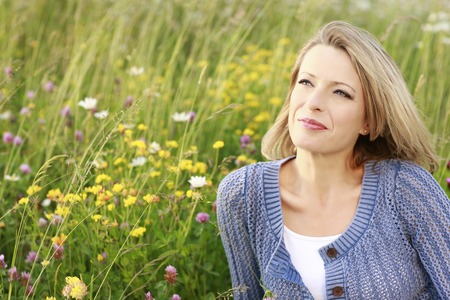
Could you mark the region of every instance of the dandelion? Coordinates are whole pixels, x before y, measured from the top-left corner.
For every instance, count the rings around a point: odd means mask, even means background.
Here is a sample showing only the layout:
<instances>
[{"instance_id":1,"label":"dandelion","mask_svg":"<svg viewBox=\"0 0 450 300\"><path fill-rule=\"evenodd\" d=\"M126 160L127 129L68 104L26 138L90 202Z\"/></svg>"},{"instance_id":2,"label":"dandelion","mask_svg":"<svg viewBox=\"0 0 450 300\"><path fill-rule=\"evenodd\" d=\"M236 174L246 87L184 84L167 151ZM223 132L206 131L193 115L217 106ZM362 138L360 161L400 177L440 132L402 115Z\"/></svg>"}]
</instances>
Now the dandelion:
<instances>
[{"instance_id":1,"label":"dandelion","mask_svg":"<svg viewBox=\"0 0 450 300\"><path fill-rule=\"evenodd\" d=\"M178 294L174 294L172 297L172 300L181 300L181 298Z\"/></svg>"},{"instance_id":2,"label":"dandelion","mask_svg":"<svg viewBox=\"0 0 450 300\"><path fill-rule=\"evenodd\" d=\"M1 254L0 257L0 269L6 269L8 265L6 263L4 259L5 259L4 256L4 254Z\"/></svg>"},{"instance_id":3,"label":"dandelion","mask_svg":"<svg viewBox=\"0 0 450 300\"><path fill-rule=\"evenodd\" d=\"M106 118L109 114L110 113L106 110L101 110L103 111L97 112L94 113L94 117L101 120Z\"/></svg>"},{"instance_id":4,"label":"dandelion","mask_svg":"<svg viewBox=\"0 0 450 300\"><path fill-rule=\"evenodd\" d=\"M26 175L32 172L32 171L31 167L27 164L21 164L19 168L22 174Z\"/></svg>"},{"instance_id":5,"label":"dandelion","mask_svg":"<svg viewBox=\"0 0 450 300\"><path fill-rule=\"evenodd\" d=\"M6 144L10 144L13 143L14 139L14 135L10 132L8 131L3 133L3 140Z\"/></svg>"},{"instance_id":6,"label":"dandelion","mask_svg":"<svg viewBox=\"0 0 450 300\"><path fill-rule=\"evenodd\" d=\"M84 108L86 110L92 110L90 111L96 110L97 106L97 99L95 98L86 97L84 100L78 102L78 106L80 106Z\"/></svg>"},{"instance_id":7,"label":"dandelion","mask_svg":"<svg viewBox=\"0 0 450 300\"><path fill-rule=\"evenodd\" d=\"M174 285L176 281L177 277L177 272L176 268L170 265L169 265L165 268L165 272L164 277L165 278L167 282Z\"/></svg>"},{"instance_id":8,"label":"dandelion","mask_svg":"<svg viewBox=\"0 0 450 300\"><path fill-rule=\"evenodd\" d=\"M66 284L63 288L62 292L63 296L67 299L71 298L79 300L83 298L83 297L87 295L87 287L83 281L76 277L66 277L65 282L66 280Z\"/></svg>"},{"instance_id":9,"label":"dandelion","mask_svg":"<svg viewBox=\"0 0 450 300\"><path fill-rule=\"evenodd\" d=\"M152 296L150 292L148 291L145 295L145 300L155 300Z\"/></svg>"},{"instance_id":10,"label":"dandelion","mask_svg":"<svg viewBox=\"0 0 450 300\"><path fill-rule=\"evenodd\" d=\"M14 280L14 281L18 281L19 279L19 275L16 267L15 266L11 268L8 271L8 281L10 281L10 282Z\"/></svg>"},{"instance_id":11,"label":"dandelion","mask_svg":"<svg viewBox=\"0 0 450 300\"><path fill-rule=\"evenodd\" d=\"M215 149L219 149L224 147L224 142L220 140L218 141L217 141L213 144L213 148Z\"/></svg>"},{"instance_id":12,"label":"dandelion","mask_svg":"<svg viewBox=\"0 0 450 300\"><path fill-rule=\"evenodd\" d=\"M19 136L15 136L12 142L14 146L20 146L23 142L22 138Z\"/></svg>"},{"instance_id":13,"label":"dandelion","mask_svg":"<svg viewBox=\"0 0 450 300\"><path fill-rule=\"evenodd\" d=\"M55 87L54 83L51 81L49 81L45 83L44 86L44 90L50 93L54 91Z\"/></svg>"},{"instance_id":14,"label":"dandelion","mask_svg":"<svg viewBox=\"0 0 450 300\"><path fill-rule=\"evenodd\" d=\"M129 165L131 167L136 167L144 165L147 161L147 160L148 159L143 156L138 156L140 157L133 158Z\"/></svg>"},{"instance_id":15,"label":"dandelion","mask_svg":"<svg viewBox=\"0 0 450 300\"><path fill-rule=\"evenodd\" d=\"M190 121L191 117L190 113L188 112L182 112L180 113L176 112L172 115L172 119L176 122L186 122Z\"/></svg>"},{"instance_id":16,"label":"dandelion","mask_svg":"<svg viewBox=\"0 0 450 300\"><path fill-rule=\"evenodd\" d=\"M206 223L209 221L209 215L207 213L203 212L199 212L196 217L196 221L201 224Z\"/></svg>"},{"instance_id":17,"label":"dandelion","mask_svg":"<svg viewBox=\"0 0 450 300\"><path fill-rule=\"evenodd\" d=\"M194 189L195 188L200 188L207 184L206 177L202 176L192 176L188 181Z\"/></svg>"},{"instance_id":18,"label":"dandelion","mask_svg":"<svg viewBox=\"0 0 450 300\"><path fill-rule=\"evenodd\" d=\"M144 236L142 235L146 232L146 228L144 227L139 227L135 229L130 232L130 235L134 237L139 237Z\"/></svg>"},{"instance_id":19,"label":"dandelion","mask_svg":"<svg viewBox=\"0 0 450 300\"><path fill-rule=\"evenodd\" d=\"M37 261L38 257L37 252L35 251L30 251L27 256L25 261L28 263L33 263Z\"/></svg>"}]
</instances>

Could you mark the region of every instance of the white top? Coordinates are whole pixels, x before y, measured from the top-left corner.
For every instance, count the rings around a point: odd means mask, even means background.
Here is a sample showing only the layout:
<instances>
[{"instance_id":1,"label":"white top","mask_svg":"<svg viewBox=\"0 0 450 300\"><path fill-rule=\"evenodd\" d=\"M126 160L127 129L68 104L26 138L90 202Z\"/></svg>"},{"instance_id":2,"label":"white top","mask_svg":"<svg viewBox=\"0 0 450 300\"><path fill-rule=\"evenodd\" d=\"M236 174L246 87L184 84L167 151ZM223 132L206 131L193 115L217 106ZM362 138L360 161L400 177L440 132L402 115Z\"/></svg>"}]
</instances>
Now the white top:
<instances>
[{"instance_id":1,"label":"white top","mask_svg":"<svg viewBox=\"0 0 450 300\"><path fill-rule=\"evenodd\" d=\"M318 251L321 248L329 244L338 238L340 235L321 237L315 237L305 236L295 233L285 226L284 227L284 240L287 250L291 257L292 262L299 273L304 283L311 293L315 300L321 300L326 299L325 272L324 263Z\"/></svg>"}]
</instances>

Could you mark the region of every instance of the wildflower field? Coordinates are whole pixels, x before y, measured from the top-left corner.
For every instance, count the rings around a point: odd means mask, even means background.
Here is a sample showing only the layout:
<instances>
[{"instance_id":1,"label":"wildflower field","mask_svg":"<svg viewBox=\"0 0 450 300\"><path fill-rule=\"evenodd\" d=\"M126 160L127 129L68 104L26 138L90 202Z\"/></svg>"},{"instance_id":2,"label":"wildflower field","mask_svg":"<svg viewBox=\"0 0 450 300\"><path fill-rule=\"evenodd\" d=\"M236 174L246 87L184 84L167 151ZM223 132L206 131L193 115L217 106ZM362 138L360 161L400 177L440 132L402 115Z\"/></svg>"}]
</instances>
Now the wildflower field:
<instances>
[{"instance_id":1,"label":"wildflower field","mask_svg":"<svg viewBox=\"0 0 450 300\"><path fill-rule=\"evenodd\" d=\"M290 71L299 48L323 23L337 19L345 20L369 30L380 40L399 65L428 127L442 163L433 175L448 193L450 184L450 94L450 1L293 0L269 1L232 0L63 0L0 0L0 149L0 299L230 299L232 293L227 264L220 238L215 213L216 190L222 178L236 168L263 159L259 151L261 139L280 109L288 90Z\"/></svg>"}]
</instances>

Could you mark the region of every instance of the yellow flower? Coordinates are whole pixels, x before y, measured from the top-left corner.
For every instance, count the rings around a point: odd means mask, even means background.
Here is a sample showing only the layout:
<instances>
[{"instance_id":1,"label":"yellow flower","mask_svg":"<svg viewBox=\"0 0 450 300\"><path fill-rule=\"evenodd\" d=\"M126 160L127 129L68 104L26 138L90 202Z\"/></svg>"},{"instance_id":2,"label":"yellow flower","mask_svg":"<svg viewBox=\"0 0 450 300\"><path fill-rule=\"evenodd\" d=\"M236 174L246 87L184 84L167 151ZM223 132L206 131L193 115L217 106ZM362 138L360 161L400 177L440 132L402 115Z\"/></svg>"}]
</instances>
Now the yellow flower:
<instances>
[{"instance_id":1,"label":"yellow flower","mask_svg":"<svg viewBox=\"0 0 450 300\"><path fill-rule=\"evenodd\" d=\"M102 215L98 214L94 214L96 215L92 215L91 218L93 221L97 222L102 219Z\"/></svg>"},{"instance_id":2,"label":"yellow flower","mask_svg":"<svg viewBox=\"0 0 450 300\"><path fill-rule=\"evenodd\" d=\"M148 194L143 197L144 201L148 202L146 203L159 202L159 197L155 195Z\"/></svg>"},{"instance_id":3,"label":"yellow flower","mask_svg":"<svg viewBox=\"0 0 450 300\"><path fill-rule=\"evenodd\" d=\"M48 260L44 259L41 263L42 266L45 267L49 265L50 263Z\"/></svg>"},{"instance_id":4,"label":"yellow flower","mask_svg":"<svg viewBox=\"0 0 450 300\"><path fill-rule=\"evenodd\" d=\"M21 205L27 205L29 203L29 199L28 197L24 197L20 199L18 203Z\"/></svg>"},{"instance_id":5,"label":"yellow flower","mask_svg":"<svg viewBox=\"0 0 450 300\"><path fill-rule=\"evenodd\" d=\"M192 170L193 173L205 174L207 170L207 164L202 162L196 162Z\"/></svg>"},{"instance_id":6,"label":"yellow flower","mask_svg":"<svg viewBox=\"0 0 450 300\"><path fill-rule=\"evenodd\" d=\"M147 130L147 126L143 124L139 124L137 128L138 130L143 131Z\"/></svg>"},{"instance_id":7,"label":"yellow flower","mask_svg":"<svg viewBox=\"0 0 450 300\"><path fill-rule=\"evenodd\" d=\"M181 191L179 190L175 192L175 194L176 198L180 198L184 195L184 191Z\"/></svg>"},{"instance_id":8,"label":"yellow flower","mask_svg":"<svg viewBox=\"0 0 450 300\"><path fill-rule=\"evenodd\" d=\"M276 106L280 106L282 103L282 99L277 97L272 97L269 99L269 103L272 105Z\"/></svg>"},{"instance_id":9,"label":"yellow flower","mask_svg":"<svg viewBox=\"0 0 450 300\"><path fill-rule=\"evenodd\" d=\"M139 227L135 229L130 232L130 235L134 237L137 237L144 236L142 235L146 232L146 228L144 227Z\"/></svg>"},{"instance_id":10,"label":"yellow flower","mask_svg":"<svg viewBox=\"0 0 450 300\"><path fill-rule=\"evenodd\" d=\"M72 203L81 202L82 200L81 196L80 196L76 194L70 193L65 196L64 197L62 202L68 202Z\"/></svg>"},{"instance_id":11,"label":"yellow flower","mask_svg":"<svg viewBox=\"0 0 450 300\"><path fill-rule=\"evenodd\" d=\"M51 297L47 296L45 300L56 300L56 298L55 297Z\"/></svg>"},{"instance_id":12,"label":"yellow flower","mask_svg":"<svg viewBox=\"0 0 450 300\"><path fill-rule=\"evenodd\" d=\"M150 177L153 178L157 177L161 175L161 172L157 171L153 170L155 171L150 172Z\"/></svg>"},{"instance_id":13,"label":"yellow flower","mask_svg":"<svg viewBox=\"0 0 450 300\"><path fill-rule=\"evenodd\" d=\"M70 207L58 205L55 210L54 212L55 214L65 218L70 212Z\"/></svg>"},{"instance_id":14,"label":"yellow flower","mask_svg":"<svg viewBox=\"0 0 450 300\"><path fill-rule=\"evenodd\" d=\"M118 165L127 163L127 160L124 158L120 157L120 158L115 159L114 164L113 162L114 166L118 166Z\"/></svg>"},{"instance_id":15,"label":"yellow flower","mask_svg":"<svg viewBox=\"0 0 450 300\"><path fill-rule=\"evenodd\" d=\"M61 233L60 236L56 236L52 238L53 245L54 244L59 245L63 245L67 238L67 236L63 233Z\"/></svg>"},{"instance_id":16,"label":"yellow flower","mask_svg":"<svg viewBox=\"0 0 450 300\"><path fill-rule=\"evenodd\" d=\"M217 141L213 144L213 148L215 149L219 149L224 147L224 142L220 140L218 141Z\"/></svg>"},{"instance_id":17,"label":"yellow flower","mask_svg":"<svg viewBox=\"0 0 450 300\"><path fill-rule=\"evenodd\" d=\"M102 262L104 259L104 257L100 252L97 256L97 260L100 262Z\"/></svg>"},{"instance_id":18,"label":"yellow flower","mask_svg":"<svg viewBox=\"0 0 450 300\"><path fill-rule=\"evenodd\" d=\"M253 136L255 132L253 132L255 131L249 128L247 128L243 131L243 135L246 135Z\"/></svg>"},{"instance_id":19,"label":"yellow flower","mask_svg":"<svg viewBox=\"0 0 450 300\"><path fill-rule=\"evenodd\" d=\"M260 113L256 116L254 117L254 121L258 123L261 123L270 119L270 113L268 112L262 112Z\"/></svg>"},{"instance_id":20,"label":"yellow flower","mask_svg":"<svg viewBox=\"0 0 450 300\"><path fill-rule=\"evenodd\" d=\"M91 193L97 195L101 190L102 192L103 187L100 185L95 185L97 186L87 187L86 186L85 190L87 193Z\"/></svg>"},{"instance_id":21,"label":"yellow flower","mask_svg":"<svg viewBox=\"0 0 450 300\"><path fill-rule=\"evenodd\" d=\"M115 208L115 204L113 203L109 204L107 207L108 211L113 211Z\"/></svg>"},{"instance_id":22,"label":"yellow flower","mask_svg":"<svg viewBox=\"0 0 450 300\"><path fill-rule=\"evenodd\" d=\"M245 163L247 159L248 158L244 155L239 155L236 159L238 162Z\"/></svg>"},{"instance_id":23,"label":"yellow flower","mask_svg":"<svg viewBox=\"0 0 450 300\"><path fill-rule=\"evenodd\" d=\"M170 152L168 151L163 150L159 150L158 153L159 157L162 158L169 158L170 156Z\"/></svg>"},{"instance_id":24,"label":"yellow flower","mask_svg":"<svg viewBox=\"0 0 450 300\"><path fill-rule=\"evenodd\" d=\"M41 189L42 188L37 185L33 185L29 187L26 192L28 192L26 193L30 196L40 191Z\"/></svg>"},{"instance_id":25,"label":"yellow flower","mask_svg":"<svg viewBox=\"0 0 450 300\"><path fill-rule=\"evenodd\" d=\"M47 194L47 198L54 201L61 198L62 194L59 188L55 189L53 189L49 190Z\"/></svg>"},{"instance_id":26,"label":"yellow flower","mask_svg":"<svg viewBox=\"0 0 450 300\"><path fill-rule=\"evenodd\" d=\"M103 182L110 182L112 180L111 177L105 174L101 174L97 176L95 181L97 185L98 184L99 184Z\"/></svg>"},{"instance_id":27,"label":"yellow flower","mask_svg":"<svg viewBox=\"0 0 450 300\"><path fill-rule=\"evenodd\" d=\"M186 192L186 196L189 198L193 197L192 196L193 192L192 190L189 190Z\"/></svg>"},{"instance_id":28,"label":"yellow flower","mask_svg":"<svg viewBox=\"0 0 450 300\"><path fill-rule=\"evenodd\" d=\"M192 170L193 166L193 164L192 160L184 159L183 158L180 162L180 166L179 164L181 170L185 170L189 171Z\"/></svg>"},{"instance_id":29,"label":"yellow flower","mask_svg":"<svg viewBox=\"0 0 450 300\"><path fill-rule=\"evenodd\" d=\"M124 206L127 207L128 207L135 204L137 199L137 197L129 196L124 200Z\"/></svg>"},{"instance_id":30,"label":"yellow flower","mask_svg":"<svg viewBox=\"0 0 450 300\"><path fill-rule=\"evenodd\" d=\"M166 147L171 148L178 148L178 146L179 146L177 142L173 140L169 140L171 141L166 141Z\"/></svg>"},{"instance_id":31,"label":"yellow flower","mask_svg":"<svg viewBox=\"0 0 450 300\"><path fill-rule=\"evenodd\" d=\"M124 185L119 183L115 183L112 189L112 191L115 193L119 193L124 189Z\"/></svg>"},{"instance_id":32,"label":"yellow flower","mask_svg":"<svg viewBox=\"0 0 450 300\"><path fill-rule=\"evenodd\" d=\"M70 297L74 299L80 300L85 296L87 295L87 287L84 283L83 281L76 277L66 277L66 283L67 283L63 288L62 293L64 297L68 298Z\"/></svg>"}]
</instances>

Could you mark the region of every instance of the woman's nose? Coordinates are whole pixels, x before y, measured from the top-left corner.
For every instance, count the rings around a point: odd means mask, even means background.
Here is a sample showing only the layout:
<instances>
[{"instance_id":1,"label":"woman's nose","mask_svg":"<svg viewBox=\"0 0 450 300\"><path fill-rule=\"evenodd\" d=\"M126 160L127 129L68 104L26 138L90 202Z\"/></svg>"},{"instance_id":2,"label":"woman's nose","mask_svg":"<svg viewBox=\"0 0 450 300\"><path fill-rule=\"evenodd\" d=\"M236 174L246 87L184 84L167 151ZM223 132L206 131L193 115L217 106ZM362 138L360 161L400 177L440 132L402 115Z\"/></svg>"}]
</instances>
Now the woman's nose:
<instances>
[{"instance_id":1,"label":"woman's nose","mask_svg":"<svg viewBox=\"0 0 450 300\"><path fill-rule=\"evenodd\" d=\"M312 111L323 111L324 109L325 100L324 96L325 97L324 93L317 88L313 90L313 92L308 95L307 103L307 107Z\"/></svg>"}]
</instances>

